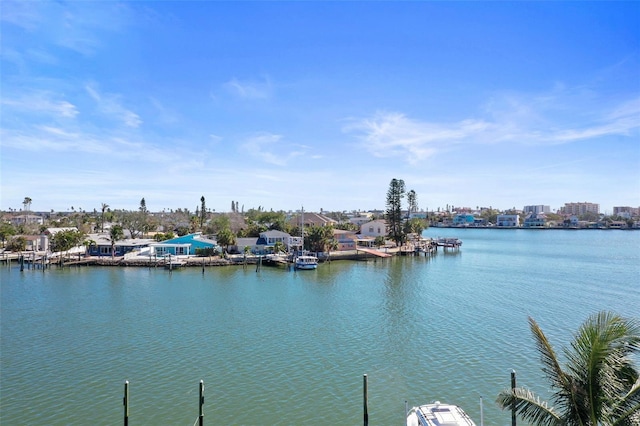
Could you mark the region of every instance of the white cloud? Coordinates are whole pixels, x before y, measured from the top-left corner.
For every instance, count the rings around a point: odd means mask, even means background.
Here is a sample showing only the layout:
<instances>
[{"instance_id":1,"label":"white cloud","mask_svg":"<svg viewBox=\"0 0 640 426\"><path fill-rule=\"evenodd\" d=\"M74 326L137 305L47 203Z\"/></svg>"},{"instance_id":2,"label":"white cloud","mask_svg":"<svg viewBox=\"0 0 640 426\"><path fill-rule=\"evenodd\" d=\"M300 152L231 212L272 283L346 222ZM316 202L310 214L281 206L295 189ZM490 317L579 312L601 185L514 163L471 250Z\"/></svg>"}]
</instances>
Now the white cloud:
<instances>
[{"instance_id":1,"label":"white cloud","mask_svg":"<svg viewBox=\"0 0 640 426\"><path fill-rule=\"evenodd\" d=\"M42 15L37 9L37 5L32 2L16 1L4 1L2 5L2 12L0 16L1 21L15 25L30 31L34 31L43 21Z\"/></svg>"},{"instance_id":2,"label":"white cloud","mask_svg":"<svg viewBox=\"0 0 640 426\"><path fill-rule=\"evenodd\" d=\"M112 94L100 94L96 88L89 84L84 87L89 94L96 102L100 111L104 114L123 123L128 127L137 128L142 124L142 121L138 114L129 110L121 105L121 96Z\"/></svg>"},{"instance_id":3,"label":"white cloud","mask_svg":"<svg viewBox=\"0 0 640 426\"><path fill-rule=\"evenodd\" d=\"M154 116L155 121L160 122L164 124L174 124L179 122L180 118L179 114L167 107L157 99L153 97L149 97L152 106L156 109L157 113L155 117Z\"/></svg>"},{"instance_id":4,"label":"white cloud","mask_svg":"<svg viewBox=\"0 0 640 426\"><path fill-rule=\"evenodd\" d=\"M409 163L413 164L435 155L439 150L447 149L450 145L459 143L465 139L479 133L486 131L492 126L488 123L480 120L467 119L457 123L450 124L425 122L408 118L404 114L391 112L392 113L378 113L371 117L354 122L344 128L345 132L358 132L363 147L376 157L402 157Z\"/></svg>"},{"instance_id":5,"label":"white cloud","mask_svg":"<svg viewBox=\"0 0 640 426\"><path fill-rule=\"evenodd\" d=\"M8 107L12 110L20 112L37 113L66 118L74 118L78 113L76 106L66 100L58 99L56 95L50 92L45 91L37 92L33 92L24 94L15 98L3 98L1 102L4 106Z\"/></svg>"},{"instance_id":6,"label":"white cloud","mask_svg":"<svg viewBox=\"0 0 640 426\"><path fill-rule=\"evenodd\" d=\"M115 2L45 2L3 1L2 21L19 27L31 33L31 38L46 39L48 43L69 49L87 56L93 55L105 42L109 34L120 31L132 21L132 14L129 6L123 3Z\"/></svg>"},{"instance_id":7,"label":"white cloud","mask_svg":"<svg viewBox=\"0 0 640 426\"><path fill-rule=\"evenodd\" d=\"M280 141L282 137L278 135L266 133L261 133L250 137L243 143L242 148L250 155L260 159L265 162L280 166L287 164L284 158L275 154L272 150Z\"/></svg>"},{"instance_id":8,"label":"white cloud","mask_svg":"<svg viewBox=\"0 0 640 426\"><path fill-rule=\"evenodd\" d=\"M342 130L355 135L361 142L362 147L376 157L400 157L411 165L462 144L488 144L511 143L533 145L548 145L570 143L614 135L628 136L640 127L640 99L625 101L608 110L595 106L593 101L587 103L577 94L565 92L557 87L552 93L526 97L512 94L493 97L485 106L483 118L467 118L454 122L432 122L408 117L400 112L379 112L369 117L352 120Z\"/></svg>"},{"instance_id":9,"label":"white cloud","mask_svg":"<svg viewBox=\"0 0 640 426\"><path fill-rule=\"evenodd\" d=\"M241 81L235 78L233 78L223 85L225 89L234 95L244 99L254 100L255 99L266 99L272 96L271 95L273 90L270 80L266 78L262 81Z\"/></svg>"},{"instance_id":10,"label":"white cloud","mask_svg":"<svg viewBox=\"0 0 640 426\"><path fill-rule=\"evenodd\" d=\"M249 155L266 163L278 166L286 166L292 159L304 155L306 151L303 146L299 145L297 147L291 144L287 144L282 141L283 136L266 132L260 132L248 137L241 146L244 151Z\"/></svg>"}]
</instances>

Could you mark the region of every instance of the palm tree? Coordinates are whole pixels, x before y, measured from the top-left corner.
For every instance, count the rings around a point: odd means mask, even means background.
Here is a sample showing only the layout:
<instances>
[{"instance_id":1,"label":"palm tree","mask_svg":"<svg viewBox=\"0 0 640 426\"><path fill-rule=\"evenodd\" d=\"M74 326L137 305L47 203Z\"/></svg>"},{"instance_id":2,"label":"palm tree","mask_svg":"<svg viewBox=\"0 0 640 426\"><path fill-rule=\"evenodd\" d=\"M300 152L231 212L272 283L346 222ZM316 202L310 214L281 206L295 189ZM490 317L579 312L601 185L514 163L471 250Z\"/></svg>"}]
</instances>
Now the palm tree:
<instances>
[{"instance_id":1,"label":"palm tree","mask_svg":"<svg viewBox=\"0 0 640 426\"><path fill-rule=\"evenodd\" d=\"M109 205L105 203L102 203L101 206L101 232L104 232L104 220L105 209L106 211L109 207Z\"/></svg>"},{"instance_id":2,"label":"palm tree","mask_svg":"<svg viewBox=\"0 0 640 426\"><path fill-rule=\"evenodd\" d=\"M336 251L339 247L338 241L334 238L336 237L330 237L332 238L328 239L326 247L327 249L328 254L327 258L330 262L331 251Z\"/></svg>"},{"instance_id":3,"label":"palm tree","mask_svg":"<svg viewBox=\"0 0 640 426\"><path fill-rule=\"evenodd\" d=\"M225 252L227 252L230 245L234 245L236 242L236 236L229 228L225 228L218 232L216 237L217 243L221 246L225 248Z\"/></svg>"},{"instance_id":4,"label":"palm tree","mask_svg":"<svg viewBox=\"0 0 640 426\"><path fill-rule=\"evenodd\" d=\"M520 388L504 390L498 395L497 403L503 410L515 407L516 413L524 420L538 426L635 426L640 425L640 374L633 360L640 354L640 323L634 319L626 319L609 312L600 312L589 317L581 326L570 345L564 352L567 362L563 369L550 343L536 322L530 317L529 322L543 366L542 370L552 385L552 402L557 408L551 407L528 389Z\"/></svg>"},{"instance_id":5,"label":"palm tree","mask_svg":"<svg viewBox=\"0 0 640 426\"><path fill-rule=\"evenodd\" d=\"M287 251L286 250L286 248L283 242L281 241L277 241L274 243L273 250L275 254L276 254Z\"/></svg>"},{"instance_id":6,"label":"palm tree","mask_svg":"<svg viewBox=\"0 0 640 426\"><path fill-rule=\"evenodd\" d=\"M123 239L124 237L124 233L123 228L119 225L113 225L110 229L110 235L111 249L112 259L115 255L115 243L119 240Z\"/></svg>"},{"instance_id":7,"label":"palm tree","mask_svg":"<svg viewBox=\"0 0 640 426\"><path fill-rule=\"evenodd\" d=\"M23 203L25 212L29 212L31 207L32 199L29 197L25 197Z\"/></svg>"}]
</instances>

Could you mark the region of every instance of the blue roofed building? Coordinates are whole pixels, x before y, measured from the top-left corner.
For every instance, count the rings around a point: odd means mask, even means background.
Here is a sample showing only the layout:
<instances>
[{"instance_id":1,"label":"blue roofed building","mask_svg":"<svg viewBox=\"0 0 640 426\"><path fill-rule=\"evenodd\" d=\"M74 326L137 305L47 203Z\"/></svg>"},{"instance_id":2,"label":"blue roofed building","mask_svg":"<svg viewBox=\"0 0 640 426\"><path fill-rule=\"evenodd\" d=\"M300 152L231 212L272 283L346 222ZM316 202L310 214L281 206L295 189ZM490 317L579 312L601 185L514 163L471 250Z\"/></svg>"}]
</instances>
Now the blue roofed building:
<instances>
[{"instance_id":1,"label":"blue roofed building","mask_svg":"<svg viewBox=\"0 0 640 426\"><path fill-rule=\"evenodd\" d=\"M171 239L157 243L150 244L151 254L159 256L172 255L195 255L197 249L214 249L218 247L217 242L205 237L200 233L194 233Z\"/></svg>"},{"instance_id":2,"label":"blue roofed building","mask_svg":"<svg viewBox=\"0 0 640 426\"><path fill-rule=\"evenodd\" d=\"M473 215L469 214L456 214L453 220L453 225L456 226L473 226L475 221L475 217Z\"/></svg>"}]
</instances>

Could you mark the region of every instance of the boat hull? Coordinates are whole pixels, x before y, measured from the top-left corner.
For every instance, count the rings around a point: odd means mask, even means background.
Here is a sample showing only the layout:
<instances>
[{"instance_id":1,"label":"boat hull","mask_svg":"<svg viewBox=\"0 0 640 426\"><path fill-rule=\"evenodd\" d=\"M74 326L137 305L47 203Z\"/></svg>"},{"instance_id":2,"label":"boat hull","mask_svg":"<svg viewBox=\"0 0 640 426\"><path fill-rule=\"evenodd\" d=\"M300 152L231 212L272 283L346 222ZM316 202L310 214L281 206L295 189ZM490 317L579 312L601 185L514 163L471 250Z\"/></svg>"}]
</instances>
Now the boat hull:
<instances>
[{"instance_id":1,"label":"boat hull","mask_svg":"<svg viewBox=\"0 0 640 426\"><path fill-rule=\"evenodd\" d=\"M296 269L305 270L310 270L317 269L317 264L296 264Z\"/></svg>"},{"instance_id":2,"label":"boat hull","mask_svg":"<svg viewBox=\"0 0 640 426\"><path fill-rule=\"evenodd\" d=\"M311 270L316 269L318 264L318 260L316 257L312 256L301 256L295 259L295 267L296 269L305 270Z\"/></svg>"}]
</instances>

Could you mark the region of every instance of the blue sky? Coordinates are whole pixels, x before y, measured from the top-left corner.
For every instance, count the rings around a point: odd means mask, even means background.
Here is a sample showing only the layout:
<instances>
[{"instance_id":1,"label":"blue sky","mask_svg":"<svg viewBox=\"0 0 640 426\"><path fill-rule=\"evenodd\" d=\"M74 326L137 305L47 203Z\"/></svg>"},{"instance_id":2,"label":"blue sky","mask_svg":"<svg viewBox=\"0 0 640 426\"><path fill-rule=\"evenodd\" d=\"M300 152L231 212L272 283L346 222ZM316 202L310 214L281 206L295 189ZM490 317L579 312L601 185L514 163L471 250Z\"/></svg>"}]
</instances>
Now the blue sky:
<instances>
[{"instance_id":1,"label":"blue sky","mask_svg":"<svg viewBox=\"0 0 640 426\"><path fill-rule=\"evenodd\" d=\"M183 207L194 211L203 194L210 209L229 212L232 199L245 208L284 210L365 210L384 207L390 179L398 178L416 192L420 209L454 206L508 208L541 203L556 209L568 202L599 202L604 213L616 206L640 206L640 2L1 2L1 209L20 208L28 195L35 211L82 209L91 211L105 202L113 208L136 209L143 196L150 211Z\"/></svg>"}]
</instances>

